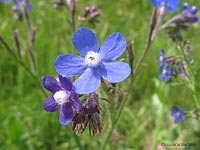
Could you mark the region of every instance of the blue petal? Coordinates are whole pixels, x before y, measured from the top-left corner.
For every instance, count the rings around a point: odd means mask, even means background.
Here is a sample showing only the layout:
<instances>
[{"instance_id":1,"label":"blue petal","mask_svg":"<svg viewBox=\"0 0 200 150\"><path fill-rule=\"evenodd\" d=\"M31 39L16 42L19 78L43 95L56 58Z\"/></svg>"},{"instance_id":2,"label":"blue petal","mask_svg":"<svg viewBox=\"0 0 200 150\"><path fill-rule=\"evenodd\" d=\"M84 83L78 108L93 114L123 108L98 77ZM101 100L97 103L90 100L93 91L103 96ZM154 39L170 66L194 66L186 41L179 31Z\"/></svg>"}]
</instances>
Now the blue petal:
<instances>
[{"instance_id":1,"label":"blue petal","mask_svg":"<svg viewBox=\"0 0 200 150\"><path fill-rule=\"evenodd\" d=\"M114 83L120 82L127 78L130 74L131 70L128 64L123 62L110 62L108 63L103 63L100 68L99 71L102 77L109 82Z\"/></svg>"},{"instance_id":2,"label":"blue petal","mask_svg":"<svg viewBox=\"0 0 200 150\"><path fill-rule=\"evenodd\" d=\"M192 17L194 18L189 18L189 21L193 23L198 22L199 18L198 20L198 17Z\"/></svg>"},{"instance_id":3,"label":"blue petal","mask_svg":"<svg viewBox=\"0 0 200 150\"><path fill-rule=\"evenodd\" d=\"M152 3L154 7L159 8L160 7L160 3L159 0L151 0L151 4Z\"/></svg>"},{"instance_id":4,"label":"blue petal","mask_svg":"<svg viewBox=\"0 0 200 150\"><path fill-rule=\"evenodd\" d=\"M179 112L180 109L176 106L174 106L173 109L174 112Z\"/></svg>"},{"instance_id":5,"label":"blue petal","mask_svg":"<svg viewBox=\"0 0 200 150\"><path fill-rule=\"evenodd\" d=\"M194 15L198 12L198 8L196 6L192 6L190 10L193 15Z\"/></svg>"},{"instance_id":6,"label":"blue petal","mask_svg":"<svg viewBox=\"0 0 200 150\"><path fill-rule=\"evenodd\" d=\"M169 81L170 80L170 76L166 75L165 75L164 79L165 81Z\"/></svg>"},{"instance_id":7,"label":"blue petal","mask_svg":"<svg viewBox=\"0 0 200 150\"><path fill-rule=\"evenodd\" d=\"M57 92L57 91L61 90L61 88L59 84L55 78L50 76L44 76L43 79L43 84L44 88L53 93Z\"/></svg>"},{"instance_id":8,"label":"blue petal","mask_svg":"<svg viewBox=\"0 0 200 150\"><path fill-rule=\"evenodd\" d=\"M60 119L59 117L60 123L60 124L64 125L68 125L72 120L74 115L73 116L73 111L70 104L69 103L65 103L67 104L62 105L60 113Z\"/></svg>"},{"instance_id":9,"label":"blue petal","mask_svg":"<svg viewBox=\"0 0 200 150\"><path fill-rule=\"evenodd\" d=\"M168 70L167 68L167 73L168 75L172 75L173 71L173 69L169 68Z\"/></svg>"},{"instance_id":10,"label":"blue petal","mask_svg":"<svg viewBox=\"0 0 200 150\"><path fill-rule=\"evenodd\" d=\"M189 7L189 5L186 1L183 5L183 11L187 10Z\"/></svg>"},{"instance_id":11,"label":"blue petal","mask_svg":"<svg viewBox=\"0 0 200 150\"><path fill-rule=\"evenodd\" d=\"M99 48L98 45L98 40L96 36L95 35L92 30L85 28L79 28L74 34L72 40L74 46L78 51L81 55L82 56L86 56L88 51L93 51L97 52Z\"/></svg>"},{"instance_id":12,"label":"blue petal","mask_svg":"<svg viewBox=\"0 0 200 150\"><path fill-rule=\"evenodd\" d=\"M78 75L84 72L87 66L86 66L84 58L71 54L65 54L58 56L56 60L54 65L56 69L57 73L63 76L69 77Z\"/></svg>"},{"instance_id":13,"label":"blue petal","mask_svg":"<svg viewBox=\"0 0 200 150\"><path fill-rule=\"evenodd\" d=\"M97 90L100 85L100 76L97 71L90 68L88 68L79 78L75 80L74 84L75 90L76 93L81 94L88 94L93 92Z\"/></svg>"},{"instance_id":14,"label":"blue petal","mask_svg":"<svg viewBox=\"0 0 200 150\"><path fill-rule=\"evenodd\" d=\"M165 75L163 74L161 74L157 77L160 79L164 79L165 77Z\"/></svg>"},{"instance_id":15,"label":"blue petal","mask_svg":"<svg viewBox=\"0 0 200 150\"><path fill-rule=\"evenodd\" d=\"M174 117L176 117L176 113L178 112L173 111L172 113L171 111L171 116Z\"/></svg>"},{"instance_id":16,"label":"blue petal","mask_svg":"<svg viewBox=\"0 0 200 150\"><path fill-rule=\"evenodd\" d=\"M32 3L28 3L27 6L28 9L33 9L33 4Z\"/></svg>"},{"instance_id":17,"label":"blue petal","mask_svg":"<svg viewBox=\"0 0 200 150\"><path fill-rule=\"evenodd\" d=\"M175 117L174 123L178 124L176 123L180 122L180 118Z\"/></svg>"},{"instance_id":18,"label":"blue petal","mask_svg":"<svg viewBox=\"0 0 200 150\"><path fill-rule=\"evenodd\" d=\"M175 12L179 10L179 7L177 6L170 6L172 7L168 7L168 11L171 12Z\"/></svg>"},{"instance_id":19,"label":"blue petal","mask_svg":"<svg viewBox=\"0 0 200 150\"><path fill-rule=\"evenodd\" d=\"M79 97L78 96L75 92L72 91L70 96L70 100L71 104L75 109L77 111L79 111L81 106Z\"/></svg>"},{"instance_id":20,"label":"blue petal","mask_svg":"<svg viewBox=\"0 0 200 150\"><path fill-rule=\"evenodd\" d=\"M164 49L162 49L159 54L160 56L164 56L165 54Z\"/></svg>"},{"instance_id":21,"label":"blue petal","mask_svg":"<svg viewBox=\"0 0 200 150\"><path fill-rule=\"evenodd\" d=\"M170 6L174 6L178 4L180 1L181 0L167 0L167 4Z\"/></svg>"},{"instance_id":22,"label":"blue petal","mask_svg":"<svg viewBox=\"0 0 200 150\"><path fill-rule=\"evenodd\" d=\"M54 99L52 95L51 97L49 97L44 101L43 106L44 110L46 110L48 112L54 112L60 108L60 107Z\"/></svg>"},{"instance_id":23,"label":"blue petal","mask_svg":"<svg viewBox=\"0 0 200 150\"><path fill-rule=\"evenodd\" d=\"M107 38L102 45L102 47L100 49L99 53L100 55L102 60L105 61L111 61L117 58L118 57L125 51L126 47L126 41L123 35L119 33L114 33L112 34L108 37Z\"/></svg>"},{"instance_id":24,"label":"blue petal","mask_svg":"<svg viewBox=\"0 0 200 150\"><path fill-rule=\"evenodd\" d=\"M72 80L71 82L70 78L61 76L60 74L59 76L59 80L63 88L65 88L67 91L71 91L72 89Z\"/></svg>"},{"instance_id":25,"label":"blue petal","mask_svg":"<svg viewBox=\"0 0 200 150\"><path fill-rule=\"evenodd\" d=\"M180 116L181 121L185 121L186 120L185 115L181 115L181 118Z\"/></svg>"}]
</instances>

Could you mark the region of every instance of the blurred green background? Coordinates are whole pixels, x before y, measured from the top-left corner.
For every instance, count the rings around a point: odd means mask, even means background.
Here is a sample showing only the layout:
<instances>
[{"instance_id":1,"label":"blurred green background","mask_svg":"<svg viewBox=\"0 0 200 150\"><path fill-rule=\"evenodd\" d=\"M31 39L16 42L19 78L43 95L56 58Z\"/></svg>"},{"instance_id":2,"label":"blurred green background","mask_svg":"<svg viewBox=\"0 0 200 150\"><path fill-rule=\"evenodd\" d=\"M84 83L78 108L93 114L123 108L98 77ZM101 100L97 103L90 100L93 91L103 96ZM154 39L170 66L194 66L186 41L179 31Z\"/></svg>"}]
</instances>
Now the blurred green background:
<instances>
[{"instance_id":1,"label":"blurred green background","mask_svg":"<svg viewBox=\"0 0 200 150\"><path fill-rule=\"evenodd\" d=\"M177 124L173 124L173 119L170 114L174 105L177 105L187 111L196 108L191 93L184 85L172 86L156 79L159 75L158 66L158 53L163 47L168 55L177 49L175 44L166 39L166 32L162 31L151 47L149 52L145 60L142 73L137 78L130 94L130 98L124 109L123 114L113 135L107 149L124 150L148 150L152 148L153 142L156 146L162 143L188 142L197 144L196 146L184 147L181 149L196 150L200 149L200 124L198 120L188 118L185 122ZM108 127L108 110L105 102L101 102L104 127L103 133L95 136L90 136L87 129L81 136L76 136L72 130L72 126L60 126L58 118L59 114L58 112L50 114L44 111L42 107L43 103L46 98L29 73L14 60L0 43L0 146L0 150L80 150L78 149L91 150L98 149L102 142ZM97 0L79 0L77 4L76 21L83 11L84 7L95 4L101 9L102 13L99 24L94 27L86 22L81 24L77 20L76 27L83 26L93 29L99 39L100 46L108 35L114 32L121 32L126 38L128 43L134 42L134 66L144 48L147 37L152 7L150 1L144 0L120 0L116 1L110 0L103 1ZM34 8L29 11L32 24L36 27L37 31L34 49L36 55L37 71L39 80L46 75L57 76L54 66L54 61L59 54L68 53L77 53L74 49L71 40L73 33L70 27L69 20L70 16L66 8L60 9L54 9L51 1L39 0L32 0ZM13 19L12 4L0 2L0 33L9 44L11 48L15 49L12 35L14 30L18 30L22 47L23 61L30 64L26 48L27 42L27 32L25 22L18 22ZM199 44L200 26L199 22L194 24L189 24L190 27L188 32L183 32L183 36L185 40L189 40L192 44L193 50L191 57L194 61L194 68L199 66L200 60L200 42ZM200 95L200 76L197 76L196 80L198 99ZM127 91L127 83L131 80L127 78L126 82L120 83L121 90ZM200 6L200 1L187 0L190 5ZM165 21L175 14L170 13L166 16ZM181 7L184 1L180 1ZM125 54L120 58L126 58ZM47 96L52 94L46 92ZM196 14L200 17L199 13Z\"/></svg>"}]
</instances>

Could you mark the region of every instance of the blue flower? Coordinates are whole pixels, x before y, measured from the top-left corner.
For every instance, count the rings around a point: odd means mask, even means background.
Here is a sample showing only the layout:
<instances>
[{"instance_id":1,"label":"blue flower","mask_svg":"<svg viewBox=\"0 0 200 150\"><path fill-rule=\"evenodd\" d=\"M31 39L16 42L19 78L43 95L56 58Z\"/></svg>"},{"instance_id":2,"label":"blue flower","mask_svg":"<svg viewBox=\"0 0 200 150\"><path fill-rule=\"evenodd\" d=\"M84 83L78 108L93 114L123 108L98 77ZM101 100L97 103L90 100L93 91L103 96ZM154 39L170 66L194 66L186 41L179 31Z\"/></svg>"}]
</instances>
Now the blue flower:
<instances>
[{"instance_id":1,"label":"blue flower","mask_svg":"<svg viewBox=\"0 0 200 150\"><path fill-rule=\"evenodd\" d=\"M193 23L198 22L198 17L195 16L196 12L197 14L198 8L195 6L191 6L193 7L189 8L189 4L188 3L184 3L183 7L183 11L182 14L184 18L187 22L192 22Z\"/></svg>"},{"instance_id":2,"label":"blue flower","mask_svg":"<svg viewBox=\"0 0 200 150\"><path fill-rule=\"evenodd\" d=\"M172 12L174 12L178 10L180 8L177 6L180 0L151 0L151 2L155 8L156 7L158 9L164 7L166 7L167 11Z\"/></svg>"},{"instance_id":3,"label":"blue flower","mask_svg":"<svg viewBox=\"0 0 200 150\"><path fill-rule=\"evenodd\" d=\"M13 9L16 10L20 9L25 6L29 9L32 9L33 7L32 3L31 3L27 0L0 0L3 2L13 2L14 4Z\"/></svg>"},{"instance_id":4,"label":"blue flower","mask_svg":"<svg viewBox=\"0 0 200 150\"><path fill-rule=\"evenodd\" d=\"M186 120L185 115L185 114L184 110L179 108L176 106L173 107L173 113L172 111L171 116L175 118L174 123L182 122Z\"/></svg>"},{"instance_id":5,"label":"blue flower","mask_svg":"<svg viewBox=\"0 0 200 150\"><path fill-rule=\"evenodd\" d=\"M169 81L173 73L173 68L172 70L167 62L165 62L162 66L161 65L159 69L161 73L158 78L166 81Z\"/></svg>"},{"instance_id":6,"label":"blue flower","mask_svg":"<svg viewBox=\"0 0 200 150\"><path fill-rule=\"evenodd\" d=\"M60 124L64 125L68 125L72 120L74 116L72 107L74 107L76 111L79 111L80 107L80 101L77 94L71 89L73 89L73 85L70 79L59 75L59 78L56 80L54 77L48 76L43 77L43 84L44 88L51 92L54 95L49 97L44 101L43 108L48 112L54 112L59 109L61 109L60 114Z\"/></svg>"},{"instance_id":7,"label":"blue flower","mask_svg":"<svg viewBox=\"0 0 200 150\"><path fill-rule=\"evenodd\" d=\"M159 54L159 69L161 73L158 78L166 81L169 81L173 73L173 69L171 68L170 68L169 64L166 60L164 52L164 50L162 49Z\"/></svg>"},{"instance_id":8,"label":"blue flower","mask_svg":"<svg viewBox=\"0 0 200 150\"><path fill-rule=\"evenodd\" d=\"M114 60L122 54L126 48L126 41L124 37L119 33L114 33L109 36L103 43L100 49L98 45L98 40L94 33L90 29L84 28L79 28L74 34L72 40L74 46L82 56L78 56L71 54L65 54L58 56L55 62L55 67L57 72L62 75L69 77L78 75L83 74L77 79L76 79L74 83L75 91L80 94L86 94L91 93L97 90L100 85L101 81L101 77L109 82L114 83L120 82L126 79L130 75L131 70L128 64L123 62L114 62Z\"/></svg>"},{"instance_id":9,"label":"blue flower","mask_svg":"<svg viewBox=\"0 0 200 150\"><path fill-rule=\"evenodd\" d=\"M159 54L159 63L160 65L164 65L165 61L165 59L164 50L162 49Z\"/></svg>"}]
</instances>

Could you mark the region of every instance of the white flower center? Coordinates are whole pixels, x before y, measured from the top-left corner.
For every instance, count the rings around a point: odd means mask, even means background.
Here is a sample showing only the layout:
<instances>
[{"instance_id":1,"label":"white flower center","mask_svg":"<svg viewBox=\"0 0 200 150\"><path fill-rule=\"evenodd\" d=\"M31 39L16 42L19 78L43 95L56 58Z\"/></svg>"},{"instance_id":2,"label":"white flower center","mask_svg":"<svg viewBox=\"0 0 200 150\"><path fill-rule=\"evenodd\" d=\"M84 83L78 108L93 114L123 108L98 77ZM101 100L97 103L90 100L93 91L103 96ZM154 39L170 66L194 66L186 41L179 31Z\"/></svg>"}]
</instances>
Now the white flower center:
<instances>
[{"instance_id":1,"label":"white flower center","mask_svg":"<svg viewBox=\"0 0 200 150\"><path fill-rule=\"evenodd\" d=\"M162 74L166 74L167 72L166 68L165 70L164 68L162 71Z\"/></svg>"},{"instance_id":2,"label":"white flower center","mask_svg":"<svg viewBox=\"0 0 200 150\"><path fill-rule=\"evenodd\" d=\"M178 111L176 114L176 117L180 117L181 115L180 111L179 113Z\"/></svg>"},{"instance_id":3,"label":"white flower center","mask_svg":"<svg viewBox=\"0 0 200 150\"><path fill-rule=\"evenodd\" d=\"M162 57L161 55L159 59L161 60L159 61L161 61L165 60L164 59L163 55Z\"/></svg>"},{"instance_id":4,"label":"white flower center","mask_svg":"<svg viewBox=\"0 0 200 150\"><path fill-rule=\"evenodd\" d=\"M97 67L99 65L100 61L101 61L100 56L99 54L93 51L89 51L86 56L85 59L86 64L90 67Z\"/></svg>"},{"instance_id":5,"label":"white flower center","mask_svg":"<svg viewBox=\"0 0 200 150\"><path fill-rule=\"evenodd\" d=\"M53 96L56 102L60 105L62 105L66 103L67 102L69 102L70 93L66 91L62 90L58 91L53 95L55 96Z\"/></svg>"}]
</instances>

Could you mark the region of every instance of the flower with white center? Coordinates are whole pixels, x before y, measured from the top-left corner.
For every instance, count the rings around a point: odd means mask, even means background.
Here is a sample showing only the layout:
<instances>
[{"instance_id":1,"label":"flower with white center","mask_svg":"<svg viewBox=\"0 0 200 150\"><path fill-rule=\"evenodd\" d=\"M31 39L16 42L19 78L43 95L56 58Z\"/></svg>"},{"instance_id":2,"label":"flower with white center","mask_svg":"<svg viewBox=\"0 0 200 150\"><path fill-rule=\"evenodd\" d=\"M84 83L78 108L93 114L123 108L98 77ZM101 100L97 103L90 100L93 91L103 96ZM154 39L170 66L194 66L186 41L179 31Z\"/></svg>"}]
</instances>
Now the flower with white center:
<instances>
[{"instance_id":1,"label":"flower with white center","mask_svg":"<svg viewBox=\"0 0 200 150\"><path fill-rule=\"evenodd\" d=\"M165 62L162 66L161 65L159 69L161 73L158 78L166 81L169 81L173 73L173 68L172 70L167 62Z\"/></svg>"},{"instance_id":2,"label":"flower with white center","mask_svg":"<svg viewBox=\"0 0 200 150\"><path fill-rule=\"evenodd\" d=\"M71 54L65 54L58 56L55 62L55 67L57 72L62 75L70 77L82 74L79 78L75 80L74 84L75 90L78 94L88 94L93 92L97 90L100 85L101 81L101 77L107 81L113 83L117 83L122 81L126 79L130 74L131 70L128 64L123 62L115 62L114 60L118 57L125 51L126 47L126 41L123 35L119 33L114 33L109 36L103 43L100 49L98 45L98 40L95 35L90 29L84 28L79 28L74 34L72 40L74 46L82 56L78 56Z\"/></svg>"},{"instance_id":3,"label":"flower with white center","mask_svg":"<svg viewBox=\"0 0 200 150\"><path fill-rule=\"evenodd\" d=\"M57 79L53 78L55 77L47 76L43 77L43 84L44 88L51 92L54 95L49 97L44 101L43 108L48 112L54 112L59 109L61 109L60 114L60 124L64 125L68 125L72 120L74 116L72 107L77 111L79 111L80 107L80 101L77 94L73 91L73 85L70 79L59 75L59 78Z\"/></svg>"},{"instance_id":4,"label":"flower with white center","mask_svg":"<svg viewBox=\"0 0 200 150\"><path fill-rule=\"evenodd\" d=\"M61 105L65 104L65 103L69 102L70 92L68 92L64 90L59 90L61 91L57 91L53 96L53 97L58 104Z\"/></svg>"},{"instance_id":5,"label":"flower with white center","mask_svg":"<svg viewBox=\"0 0 200 150\"><path fill-rule=\"evenodd\" d=\"M172 111L171 116L175 118L174 123L182 122L186 120L185 115L185 111L184 110L179 108L176 106L173 107L173 113Z\"/></svg>"},{"instance_id":6,"label":"flower with white center","mask_svg":"<svg viewBox=\"0 0 200 150\"><path fill-rule=\"evenodd\" d=\"M85 59L86 64L90 67L98 67L99 64L101 60L100 59L100 58L99 54L93 51L89 51L86 56Z\"/></svg>"}]
</instances>

